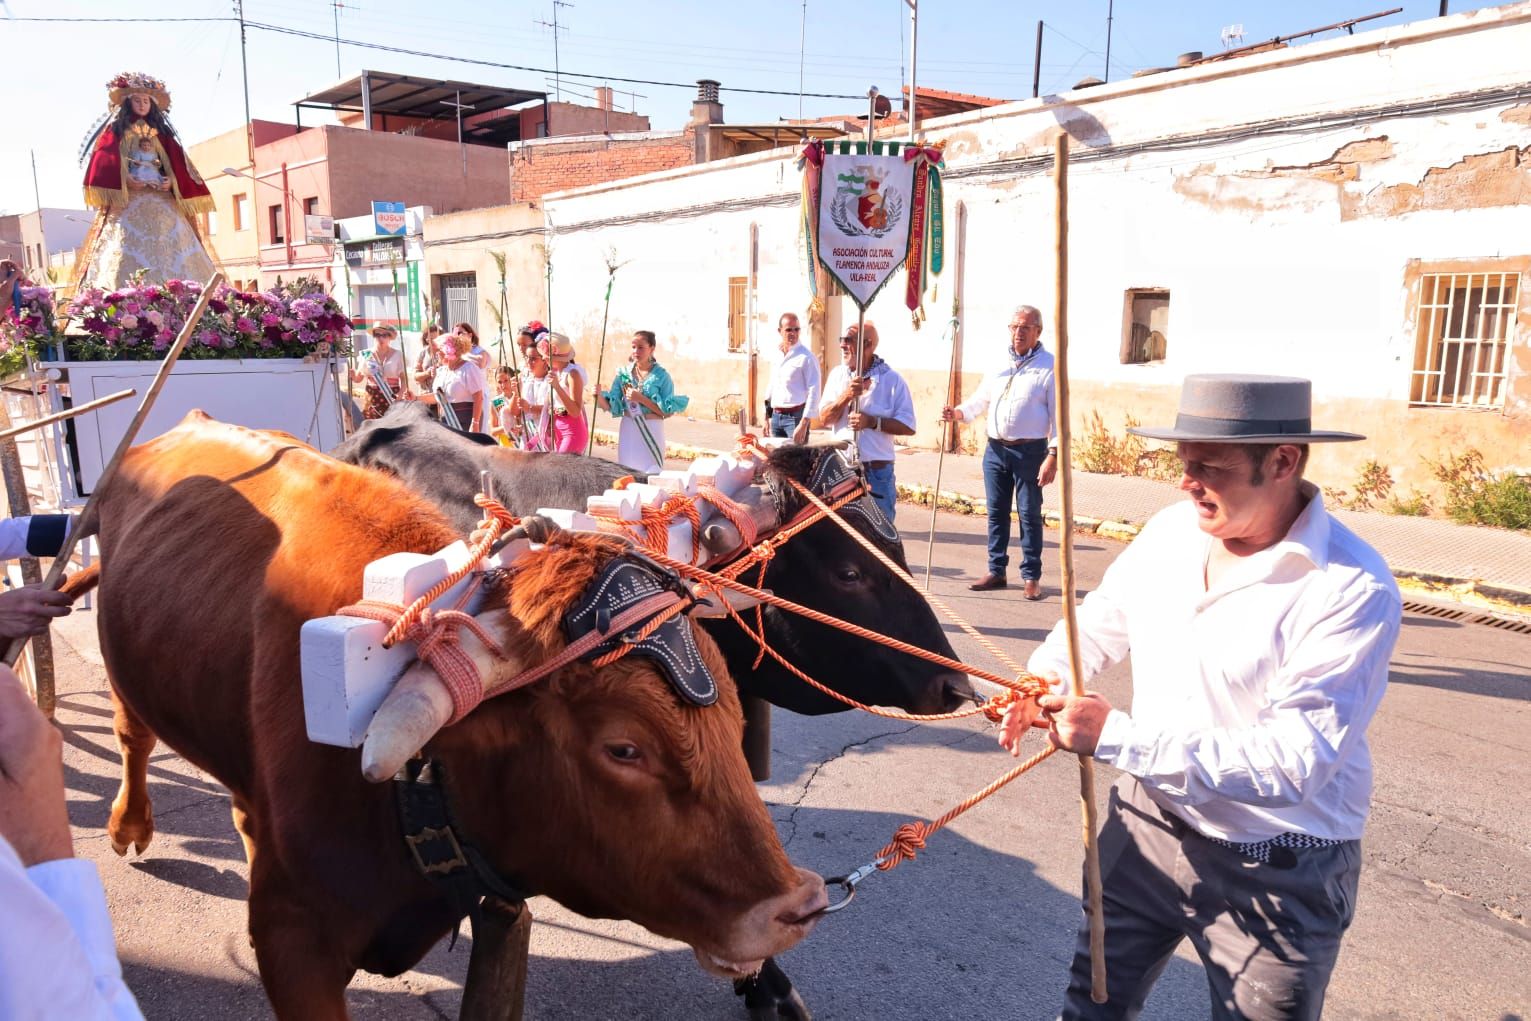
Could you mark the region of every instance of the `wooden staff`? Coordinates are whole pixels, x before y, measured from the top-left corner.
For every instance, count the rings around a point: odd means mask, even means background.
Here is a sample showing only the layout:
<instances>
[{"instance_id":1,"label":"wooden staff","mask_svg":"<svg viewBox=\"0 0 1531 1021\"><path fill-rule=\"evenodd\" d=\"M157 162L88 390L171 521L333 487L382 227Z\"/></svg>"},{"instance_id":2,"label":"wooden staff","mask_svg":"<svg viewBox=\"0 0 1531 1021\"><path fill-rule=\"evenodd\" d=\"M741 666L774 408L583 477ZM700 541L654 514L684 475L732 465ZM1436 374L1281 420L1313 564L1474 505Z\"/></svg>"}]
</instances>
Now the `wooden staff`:
<instances>
[{"instance_id":1,"label":"wooden staff","mask_svg":"<svg viewBox=\"0 0 1531 1021\"><path fill-rule=\"evenodd\" d=\"M960 322L964 264L963 257L966 229L966 206L960 199L955 205L956 243L953 247L955 254L952 309L947 338L950 343L950 363L948 372L945 403L955 406L959 388L956 383L961 329ZM937 473L933 489L924 586L927 593L930 588L934 540L941 480L944 467L944 455L949 447L955 447L954 440L957 434L957 422L944 424L941 434Z\"/></svg>"},{"instance_id":2,"label":"wooden staff","mask_svg":"<svg viewBox=\"0 0 1531 1021\"><path fill-rule=\"evenodd\" d=\"M129 388L33 421L0 431L0 441L41 428L47 425L75 417L136 395L136 389Z\"/></svg>"},{"instance_id":3,"label":"wooden staff","mask_svg":"<svg viewBox=\"0 0 1531 1021\"><path fill-rule=\"evenodd\" d=\"M1056 237L1055 373L1061 504L1060 541L1064 619L1070 663L1070 692L1077 698L1084 694L1074 593L1073 504L1070 445L1071 423L1068 377L1067 175L1069 152L1069 136L1060 131L1055 147ZM1107 1002L1107 991L1100 865L1097 838L1097 809L1094 790L1093 759L1083 753L1079 755L1081 800L1085 848L1086 888L1091 964L1091 999L1098 1004Z\"/></svg>"},{"instance_id":4,"label":"wooden staff","mask_svg":"<svg viewBox=\"0 0 1531 1021\"><path fill-rule=\"evenodd\" d=\"M136 435L180 355L203 315L215 289L225 281L222 271L215 270L186 320L179 334L167 353L111 458L104 469L79 516L74 520L62 549L54 559L43 584L48 590L57 589L80 537L80 525L89 519L100 494L105 491L125 453L132 445ZM21 637L11 640L3 661L8 666L14 666L29 639Z\"/></svg>"}]
</instances>

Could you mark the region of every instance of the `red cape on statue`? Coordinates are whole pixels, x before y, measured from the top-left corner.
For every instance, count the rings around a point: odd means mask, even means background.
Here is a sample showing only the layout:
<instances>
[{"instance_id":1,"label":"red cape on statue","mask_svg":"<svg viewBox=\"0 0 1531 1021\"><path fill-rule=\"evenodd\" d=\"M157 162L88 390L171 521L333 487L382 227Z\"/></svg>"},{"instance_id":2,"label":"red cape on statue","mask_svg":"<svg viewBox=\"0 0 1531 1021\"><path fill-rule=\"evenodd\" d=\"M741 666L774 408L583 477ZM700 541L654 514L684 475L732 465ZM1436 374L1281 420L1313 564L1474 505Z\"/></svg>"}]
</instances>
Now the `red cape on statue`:
<instances>
[{"instance_id":1,"label":"red cape on statue","mask_svg":"<svg viewBox=\"0 0 1531 1021\"><path fill-rule=\"evenodd\" d=\"M87 199L93 207L104 204L90 199L103 193L124 193L120 140L111 126L107 126L98 138L85 175L84 184ZM201 205L196 199L211 199L209 190L195 173L180 146L173 138L159 133L156 140L167 161L177 198L194 208Z\"/></svg>"}]
</instances>

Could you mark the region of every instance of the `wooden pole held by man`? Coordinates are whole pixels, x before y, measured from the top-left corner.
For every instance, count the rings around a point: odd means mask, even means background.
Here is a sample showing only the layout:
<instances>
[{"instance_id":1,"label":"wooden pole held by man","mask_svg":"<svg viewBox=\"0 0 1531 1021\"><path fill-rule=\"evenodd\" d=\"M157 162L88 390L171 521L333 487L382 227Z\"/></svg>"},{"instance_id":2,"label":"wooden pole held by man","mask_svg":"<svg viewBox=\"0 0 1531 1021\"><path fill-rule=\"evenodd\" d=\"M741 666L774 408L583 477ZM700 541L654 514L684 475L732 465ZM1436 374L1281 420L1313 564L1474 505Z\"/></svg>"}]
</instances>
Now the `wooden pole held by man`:
<instances>
[{"instance_id":1,"label":"wooden pole held by man","mask_svg":"<svg viewBox=\"0 0 1531 1021\"><path fill-rule=\"evenodd\" d=\"M127 450L132 446L137 434L159 393L163 388L179 356L201 320L214 290L224 282L223 272L216 270L206 283L197 301L167 353L112 456L97 481L84 507L72 526L61 550L53 562L44 584L49 589L57 588L80 537L80 524L88 519L100 494L105 490ZM14 666L29 639L22 637L11 641L4 658L6 666Z\"/></svg>"},{"instance_id":2,"label":"wooden pole held by man","mask_svg":"<svg viewBox=\"0 0 1531 1021\"><path fill-rule=\"evenodd\" d=\"M1070 661L1070 693L1077 697L1084 695L1076 611L1073 536L1073 502L1070 439L1071 434L1068 374L1068 325L1067 174L1069 154L1069 135L1060 131L1056 141L1054 168L1056 196L1056 290L1055 321L1056 338L1055 374L1061 505L1060 542L1062 577L1061 599ZM1097 839L1097 811L1092 757L1079 755L1081 801L1086 858L1085 863L1087 908L1091 964L1091 997L1095 1003L1106 1003L1107 994L1100 864Z\"/></svg>"}]
</instances>

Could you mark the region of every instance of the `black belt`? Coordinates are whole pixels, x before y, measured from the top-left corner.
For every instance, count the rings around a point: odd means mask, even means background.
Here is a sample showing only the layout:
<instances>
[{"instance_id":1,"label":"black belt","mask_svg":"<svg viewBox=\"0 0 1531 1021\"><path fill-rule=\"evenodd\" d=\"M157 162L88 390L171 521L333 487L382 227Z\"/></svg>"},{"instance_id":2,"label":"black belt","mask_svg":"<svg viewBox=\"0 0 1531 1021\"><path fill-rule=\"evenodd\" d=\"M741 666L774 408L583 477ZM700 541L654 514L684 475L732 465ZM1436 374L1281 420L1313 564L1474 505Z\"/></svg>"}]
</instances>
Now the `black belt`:
<instances>
[{"instance_id":1,"label":"black belt","mask_svg":"<svg viewBox=\"0 0 1531 1021\"><path fill-rule=\"evenodd\" d=\"M891 460L868 460L862 462L865 467L869 469L879 469L891 467L895 463Z\"/></svg>"},{"instance_id":2,"label":"black belt","mask_svg":"<svg viewBox=\"0 0 1531 1021\"><path fill-rule=\"evenodd\" d=\"M788 414L800 414L804 409L806 405L802 404L795 406L780 407L773 405L772 409L773 413Z\"/></svg>"},{"instance_id":3,"label":"black belt","mask_svg":"<svg viewBox=\"0 0 1531 1021\"><path fill-rule=\"evenodd\" d=\"M1046 438L1031 438L1011 440L1007 440L995 437L989 437L990 441L1007 447L1019 447L1027 445L1046 441Z\"/></svg>"}]
</instances>

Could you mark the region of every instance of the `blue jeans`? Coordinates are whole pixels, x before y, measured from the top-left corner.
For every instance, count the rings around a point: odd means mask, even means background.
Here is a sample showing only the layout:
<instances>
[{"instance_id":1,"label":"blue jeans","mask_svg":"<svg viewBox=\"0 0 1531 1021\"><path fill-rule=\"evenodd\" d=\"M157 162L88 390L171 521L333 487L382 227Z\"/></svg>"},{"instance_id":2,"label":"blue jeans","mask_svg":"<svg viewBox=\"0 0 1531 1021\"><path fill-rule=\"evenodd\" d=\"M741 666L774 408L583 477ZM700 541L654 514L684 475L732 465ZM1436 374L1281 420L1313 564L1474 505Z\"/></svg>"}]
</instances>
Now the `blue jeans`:
<instances>
[{"instance_id":1,"label":"blue jeans","mask_svg":"<svg viewBox=\"0 0 1531 1021\"><path fill-rule=\"evenodd\" d=\"M791 438L803 416L803 412L781 412L773 410L770 421L770 436Z\"/></svg>"},{"instance_id":2,"label":"blue jeans","mask_svg":"<svg viewBox=\"0 0 1531 1021\"><path fill-rule=\"evenodd\" d=\"M992 439L987 441L983 462L988 518L988 559L990 572L1003 578L1009 561L1007 549L1010 537L1012 493L1019 513L1022 556L1020 571L1022 580L1040 580L1043 542L1042 489L1036 480L1049 446L1045 437L1009 447Z\"/></svg>"},{"instance_id":3,"label":"blue jeans","mask_svg":"<svg viewBox=\"0 0 1531 1021\"><path fill-rule=\"evenodd\" d=\"M893 524L896 501L896 485L894 468L891 463L885 466L878 467L866 466L865 470L872 497L889 522Z\"/></svg>"}]
</instances>

